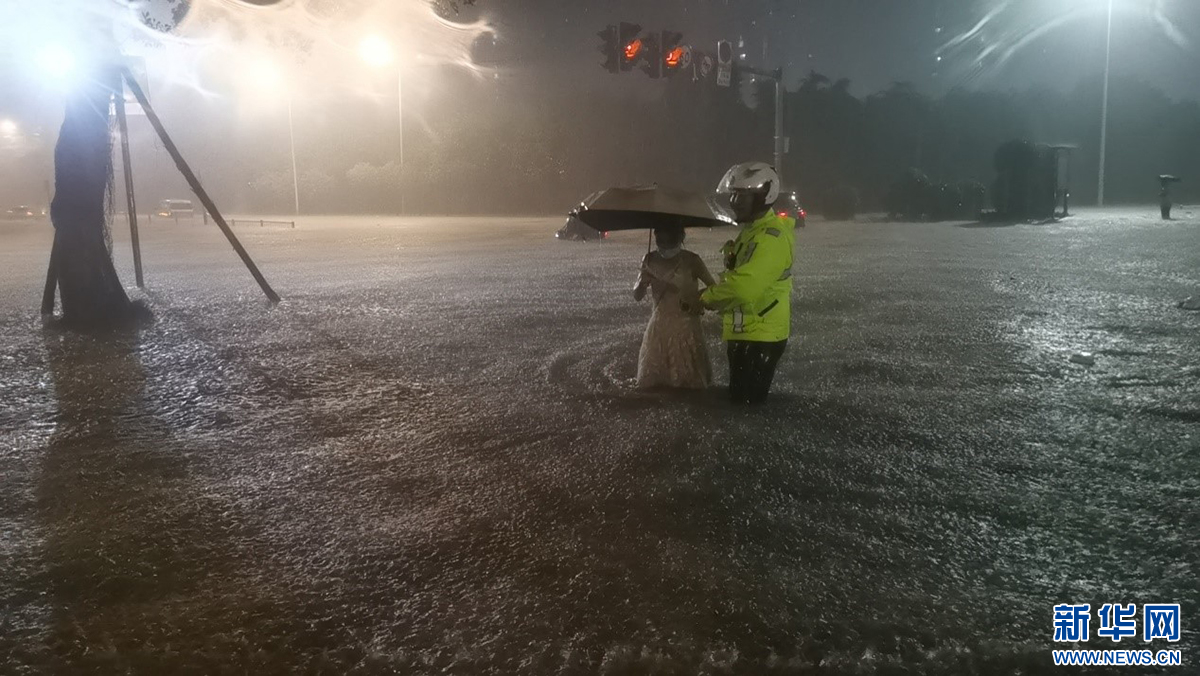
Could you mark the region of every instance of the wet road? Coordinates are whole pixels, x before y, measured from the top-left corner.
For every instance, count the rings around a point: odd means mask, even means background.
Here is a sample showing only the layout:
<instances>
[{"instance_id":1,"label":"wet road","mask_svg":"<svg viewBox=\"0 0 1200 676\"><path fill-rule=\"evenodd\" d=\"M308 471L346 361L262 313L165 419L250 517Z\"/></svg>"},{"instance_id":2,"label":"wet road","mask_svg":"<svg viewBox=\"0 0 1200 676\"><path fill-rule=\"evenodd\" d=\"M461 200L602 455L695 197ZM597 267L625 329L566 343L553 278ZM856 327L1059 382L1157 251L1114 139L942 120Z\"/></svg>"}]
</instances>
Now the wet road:
<instances>
[{"instance_id":1,"label":"wet road","mask_svg":"<svg viewBox=\"0 0 1200 676\"><path fill-rule=\"evenodd\" d=\"M632 390L638 344L649 311L629 298L645 237L624 234L601 246L551 240L558 219L305 219L296 229L240 228L246 244L286 302L271 309L216 229L154 224L142 236L155 323L141 332L101 338L44 331L36 315L49 240L48 227L0 222L0 610L0 673L313 673L496 674L1051 673L1051 605L1063 602L1182 602L1184 674L1200 665L1200 317L1175 302L1200 292L1200 211L1163 224L1148 209L1084 213L1060 224L999 226L814 222L798 235L796 330L767 407L733 409L719 395L647 396ZM688 244L717 268L724 232L697 231ZM725 366L714 317L708 317L711 353L722 380ZM118 229L115 244L123 279L133 281L126 239ZM1068 361L1079 349L1097 353L1094 367Z\"/></svg>"}]
</instances>

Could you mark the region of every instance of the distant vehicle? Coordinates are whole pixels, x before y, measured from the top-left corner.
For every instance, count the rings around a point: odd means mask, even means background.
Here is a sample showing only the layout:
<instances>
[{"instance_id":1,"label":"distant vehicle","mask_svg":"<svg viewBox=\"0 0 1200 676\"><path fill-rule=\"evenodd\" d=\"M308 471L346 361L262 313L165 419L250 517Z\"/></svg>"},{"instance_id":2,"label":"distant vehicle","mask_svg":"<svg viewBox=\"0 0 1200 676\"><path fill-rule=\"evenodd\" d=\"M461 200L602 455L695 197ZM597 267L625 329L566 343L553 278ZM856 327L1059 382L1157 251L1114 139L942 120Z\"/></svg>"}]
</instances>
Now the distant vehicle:
<instances>
[{"instance_id":1,"label":"distant vehicle","mask_svg":"<svg viewBox=\"0 0 1200 676\"><path fill-rule=\"evenodd\" d=\"M169 200L160 201L158 210L154 215L159 217L168 218L193 218L195 214L193 203L189 200Z\"/></svg>"},{"instance_id":2,"label":"distant vehicle","mask_svg":"<svg viewBox=\"0 0 1200 676\"><path fill-rule=\"evenodd\" d=\"M598 231L585 224L573 214L569 214L566 223L554 234L557 239L577 241L602 240L607 238L609 233Z\"/></svg>"},{"instance_id":3,"label":"distant vehicle","mask_svg":"<svg viewBox=\"0 0 1200 676\"><path fill-rule=\"evenodd\" d=\"M32 207L23 205L7 210L6 215L7 218L15 220L24 220L36 218L42 215L40 212Z\"/></svg>"},{"instance_id":4,"label":"distant vehicle","mask_svg":"<svg viewBox=\"0 0 1200 676\"><path fill-rule=\"evenodd\" d=\"M806 223L806 211L800 205L795 192L781 192L774 206L774 210L779 216L791 217L795 219L797 227L805 227Z\"/></svg>"}]
</instances>

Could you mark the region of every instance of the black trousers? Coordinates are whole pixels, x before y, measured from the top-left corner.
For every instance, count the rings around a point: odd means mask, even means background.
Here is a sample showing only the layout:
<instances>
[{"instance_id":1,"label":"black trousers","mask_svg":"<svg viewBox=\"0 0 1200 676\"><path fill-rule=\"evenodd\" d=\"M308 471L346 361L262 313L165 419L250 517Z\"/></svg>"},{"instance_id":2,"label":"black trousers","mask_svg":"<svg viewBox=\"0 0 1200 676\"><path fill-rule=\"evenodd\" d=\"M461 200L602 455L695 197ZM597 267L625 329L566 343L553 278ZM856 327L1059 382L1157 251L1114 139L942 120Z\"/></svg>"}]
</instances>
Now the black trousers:
<instances>
[{"instance_id":1,"label":"black trousers","mask_svg":"<svg viewBox=\"0 0 1200 676\"><path fill-rule=\"evenodd\" d=\"M787 345L787 340L775 342L743 341L732 340L727 342L727 352L730 370L729 392L732 400L736 403L760 403L765 401L769 392L777 364Z\"/></svg>"}]
</instances>

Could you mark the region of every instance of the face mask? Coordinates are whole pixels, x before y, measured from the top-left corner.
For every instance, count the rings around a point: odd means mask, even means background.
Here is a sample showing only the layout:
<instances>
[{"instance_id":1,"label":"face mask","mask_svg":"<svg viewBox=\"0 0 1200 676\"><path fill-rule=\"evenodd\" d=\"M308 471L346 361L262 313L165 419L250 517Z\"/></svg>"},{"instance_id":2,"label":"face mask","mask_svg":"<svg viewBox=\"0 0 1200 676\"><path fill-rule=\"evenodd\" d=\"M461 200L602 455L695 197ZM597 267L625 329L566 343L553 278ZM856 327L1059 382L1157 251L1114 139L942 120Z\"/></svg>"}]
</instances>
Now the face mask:
<instances>
[{"instance_id":1,"label":"face mask","mask_svg":"<svg viewBox=\"0 0 1200 676\"><path fill-rule=\"evenodd\" d=\"M662 248L658 248L658 253L665 258L669 259L674 257L679 254L681 250L681 246L677 246L672 248L666 249Z\"/></svg>"}]
</instances>

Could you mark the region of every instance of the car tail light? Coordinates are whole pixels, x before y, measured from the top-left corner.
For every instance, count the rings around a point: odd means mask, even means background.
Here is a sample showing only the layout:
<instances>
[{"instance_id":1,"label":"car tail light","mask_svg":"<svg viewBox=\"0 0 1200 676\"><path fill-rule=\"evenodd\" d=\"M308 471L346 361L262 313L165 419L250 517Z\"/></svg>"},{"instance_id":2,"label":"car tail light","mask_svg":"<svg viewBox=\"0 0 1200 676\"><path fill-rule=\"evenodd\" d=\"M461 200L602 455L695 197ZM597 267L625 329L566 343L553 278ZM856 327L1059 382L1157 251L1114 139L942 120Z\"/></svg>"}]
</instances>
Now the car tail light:
<instances>
[{"instance_id":1,"label":"car tail light","mask_svg":"<svg viewBox=\"0 0 1200 676\"><path fill-rule=\"evenodd\" d=\"M602 231L602 238L606 238L605 239L609 237L609 233L608 231L604 231L603 233Z\"/></svg>"},{"instance_id":2,"label":"car tail light","mask_svg":"<svg viewBox=\"0 0 1200 676\"><path fill-rule=\"evenodd\" d=\"M785 210L786 211L780 211L778 215L782 217L788 217L789 213Z\"/></svg>"},{"instance_id":3,"label":"car tail light","mask_svg":"<svg viewBox=\"0 0 1200 676\"><path fill-rule=\"evenodd\" d=\"M804 209L800 209L798 213L799 217L802 218L806 218L806 212Z\"/></svg>"}]
</instances>

